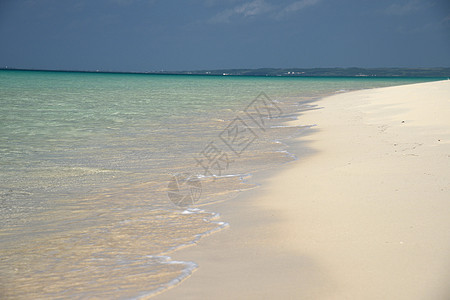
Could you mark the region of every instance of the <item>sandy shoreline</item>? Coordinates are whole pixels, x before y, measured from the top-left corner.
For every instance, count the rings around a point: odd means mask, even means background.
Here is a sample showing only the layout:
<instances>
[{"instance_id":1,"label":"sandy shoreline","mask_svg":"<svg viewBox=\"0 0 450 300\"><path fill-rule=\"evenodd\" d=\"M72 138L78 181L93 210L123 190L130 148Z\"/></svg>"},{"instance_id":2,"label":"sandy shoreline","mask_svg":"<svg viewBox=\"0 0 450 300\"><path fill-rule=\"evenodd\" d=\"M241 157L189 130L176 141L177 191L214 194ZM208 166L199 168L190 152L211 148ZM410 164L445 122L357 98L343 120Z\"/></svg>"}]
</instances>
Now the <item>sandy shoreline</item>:
<instances>
[{"instance_id":1,"label":"sandy shoreline","mask_svg":"<svg viewBox=\"0 0 450 300\"><path fill-rule=\"evenodd\" d=\"M221 219L231 224L229 228L200 241L197 246L184 249L170 255L176 260L195 261L200 267L193 275L178 286L153 298L156 299L450 299L450 160L450 80L352 92L328 97L315 102L323 109L305 112L296 122L301 125L318 124L297 141L305 154L272 176L258 175L253 180L263 184L261 188L248 192L231 201L215 205L210 209L221 214Z\"/></svg>"}]
</instances>

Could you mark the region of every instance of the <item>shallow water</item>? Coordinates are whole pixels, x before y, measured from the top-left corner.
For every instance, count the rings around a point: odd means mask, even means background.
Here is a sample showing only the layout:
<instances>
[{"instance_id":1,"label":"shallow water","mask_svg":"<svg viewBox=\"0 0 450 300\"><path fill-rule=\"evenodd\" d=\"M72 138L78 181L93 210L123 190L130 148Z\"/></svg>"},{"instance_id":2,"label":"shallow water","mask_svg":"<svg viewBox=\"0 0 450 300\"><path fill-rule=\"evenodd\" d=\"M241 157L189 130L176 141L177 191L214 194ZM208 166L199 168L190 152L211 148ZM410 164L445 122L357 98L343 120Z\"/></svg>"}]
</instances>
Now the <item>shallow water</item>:
<instances>
[{"instance_id":1,"label":"shallow water","mask_svg":"<svg viewBox=\"0 0 450 300\"><path fill-rule=\"evenodd\" d=\"M282 124L296 117L297 112L315 108L313 99L340 91L421 82L432 79L334 78L299 78L207 76L187 76L20 71L0 71L0 290L1 298L133 298L155 294L185 278L196 268L195 262L178 262L170 260L170 253L228 225L215 213L208 210L208 204L225 200L242 191L256 187L245 181L256 171L275 167L295 159L285 143L302 132L302 127L287 127Z\"/></svg>"}]
</instances>

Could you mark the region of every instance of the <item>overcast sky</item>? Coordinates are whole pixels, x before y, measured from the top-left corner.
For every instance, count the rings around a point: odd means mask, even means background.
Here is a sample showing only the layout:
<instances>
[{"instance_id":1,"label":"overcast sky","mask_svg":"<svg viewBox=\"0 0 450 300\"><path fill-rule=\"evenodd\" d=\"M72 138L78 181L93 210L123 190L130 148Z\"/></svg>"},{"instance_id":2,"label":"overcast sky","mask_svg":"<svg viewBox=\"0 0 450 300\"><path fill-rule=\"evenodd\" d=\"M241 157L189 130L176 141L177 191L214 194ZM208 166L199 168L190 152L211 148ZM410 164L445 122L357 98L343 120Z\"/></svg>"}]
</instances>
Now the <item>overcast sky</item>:
<instances>
[{"instance_id":1,"label":"overcast sky","mask_svg":"<svg viewBox=\"0 0 450 300\"><path fill-rule=\"evenodd\" d=\"M415 67L450 66L450 0L200 0L0 0L0 67L48 69L131 71L186 70L233 68L289 67Z\"/></svg>"}]
</instances>

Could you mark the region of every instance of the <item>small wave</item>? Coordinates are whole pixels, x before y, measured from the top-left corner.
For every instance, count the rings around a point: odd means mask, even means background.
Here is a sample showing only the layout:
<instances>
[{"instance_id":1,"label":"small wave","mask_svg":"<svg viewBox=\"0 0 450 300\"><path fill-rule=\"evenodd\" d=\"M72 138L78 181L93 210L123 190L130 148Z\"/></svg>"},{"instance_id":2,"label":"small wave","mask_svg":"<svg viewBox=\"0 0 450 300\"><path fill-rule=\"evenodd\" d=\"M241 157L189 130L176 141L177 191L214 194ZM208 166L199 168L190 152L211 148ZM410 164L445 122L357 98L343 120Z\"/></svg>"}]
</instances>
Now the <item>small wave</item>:
<instances>
[{"instance_id":1,"label":"small wave","mask_svg":"<svg viewBox=\"0 0 450 300\"><path fill-rule=\"evenodd\" d=\"M180 283L185 279L189 277L198 266L196 263L189 261L174 261L168 256L150 256L146 256L153 259L160 260L160 263L165 264L180 264L186 266L179 276L175 278L164 284L158 288L152 291L143 293L135 298L133 299L147 299L163 292L170 288L174 287Z\"/></svg>"},{"instance_id":2,"label":"small wave","mask_svg":"<svg viewBox=\"0 0 450 300\"><path fill-rule=\"evenodd\" d=\"M143 293L135 298L133 299L146 299L152 297L180 284L183 280L189 277L198 266L197 264L191 261L180 261L172 260L171 256L161 255L156 256L149 255L145 256L149 258L155 259L162 264L181 264L186 266L179 276L173 279L154 290L147 292ZM219 213L212 212L208 212L204 210L197 208L189 208L181 212L181 214L207 214L210 216L207 218L203 218L203 221L213 224L217 224L217 227L196 235L193 240L187 243L182 244L172 247L164 253L172 252L185 247L195 245L202 238L209 235L219 231L229 226L229 223L221 221L212 221L220 217Z\"/></svg>"},{"instance_id":3,"label":"small wave","mask_svg":"<svg viewBox=\"0 0 450 300\"><path fill-rule=\"evenodd\" d=\"M192 214L200 212L204 212L203 210L196 208L189 208L180 213L183 214Z\"/></svg>"},{"instance_id":4,"label":"small wave","mask_svg":"<svg viewBox=\"0 0 450 300\"><path fill-rule=\"evenodd\" d=\"M181 214L207 214L210 216L207 218L203 218L203 221L209 223L218 225L217 226L217 227L195 235L192 241L169 248L168 250L163 253L166 253L171 252L184 247L196 244L202 237L206 236L223 229L229 225L228 223L220 221L212 221L219 218L220 217L219 213L212 212L208 212L204 210L196 208L189 208L180 213Z\"/></svg>"},{"instance_id":5,"label":"small wave","mask_svg":"<svg viewBox=\"0 0 450 300\"><path fill-rule=\"evenodd\" d=\"M278 140L274 140L273 143L281 145L285 147L289 146L287 144L283 142Z\"/></svg>"},{"instance_id":6,"label":"small wave","mask_svg":"<svg viewBox=\"0 0 450 300\"><path fill-rule=\"evenodd\" d=\"M276 116L264 117L264 119L295 119L298 117L295 115L282 115L280 116Z\"/></svg>"},{"instance_id":7,"label":"small wave","mask_svg":"<svg viewBox=\"0 0 450 300\"><path fill-rule=\"evenodd\" d=\"M200 174L195 176L197 176L197 178L204 179L220 179L229 178L238 177L242 180L247 177L251 176L251 174L236 174L218 175L206 175Z\"/></svg>"},{"instance_id":8,"label":"small wave","mask_svg":"<svg viewBox=\"0 0 450 300\"><path fill-rule=\"evenodd\" d=\"M302 125L272 125L274 126L270 126L270 128L300 128L298 129L303 128L307 126Z\"/></svg>"},{"instance_id":9,"label":"small wave","mask_svg":"<svg viewBox=\"0 0 450 300\"><path fill-rule=\"evenodd\" d=\"M275 152L279 153L283 153L287 156L285 157L289 157L293 159L294 160L298 160L297 156L285 150L280 150Z\"/></svg>"}]
</instances>

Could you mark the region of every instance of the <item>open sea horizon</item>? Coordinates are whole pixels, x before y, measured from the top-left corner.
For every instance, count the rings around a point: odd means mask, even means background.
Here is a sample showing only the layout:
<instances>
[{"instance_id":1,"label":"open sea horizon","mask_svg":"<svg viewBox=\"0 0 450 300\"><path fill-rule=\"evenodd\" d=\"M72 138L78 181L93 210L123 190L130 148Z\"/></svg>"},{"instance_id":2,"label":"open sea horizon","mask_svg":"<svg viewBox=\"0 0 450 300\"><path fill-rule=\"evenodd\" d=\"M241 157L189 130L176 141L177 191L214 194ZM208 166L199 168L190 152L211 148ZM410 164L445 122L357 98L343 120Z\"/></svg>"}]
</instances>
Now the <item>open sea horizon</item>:
<instances>
[{"instance_id":1,"label":"open sea horizon","mask_svg":"<svg viewBox=\"0 0 450 300\"><path fill-rule=\"evenodd\" d=\"M190 275L197 266L196 262L171 260L170 254L184 246L194 244L204 236L232 225L208 208L210 204L229 199L239 193L258 186L247 182L254 172L273 169L296 159L299 152L288 147L292 139L301 135L305 127L315 125L287 126L288 121L301 117L301 113L317 108L313 100L329 95L349 91L439 80L444 78L384 78L364 77L352 78L211 76L193 75L171 75L0 70L0 299L110 298L132 299L149 297L177 284Z\"/></svg>"}]
</instances>

